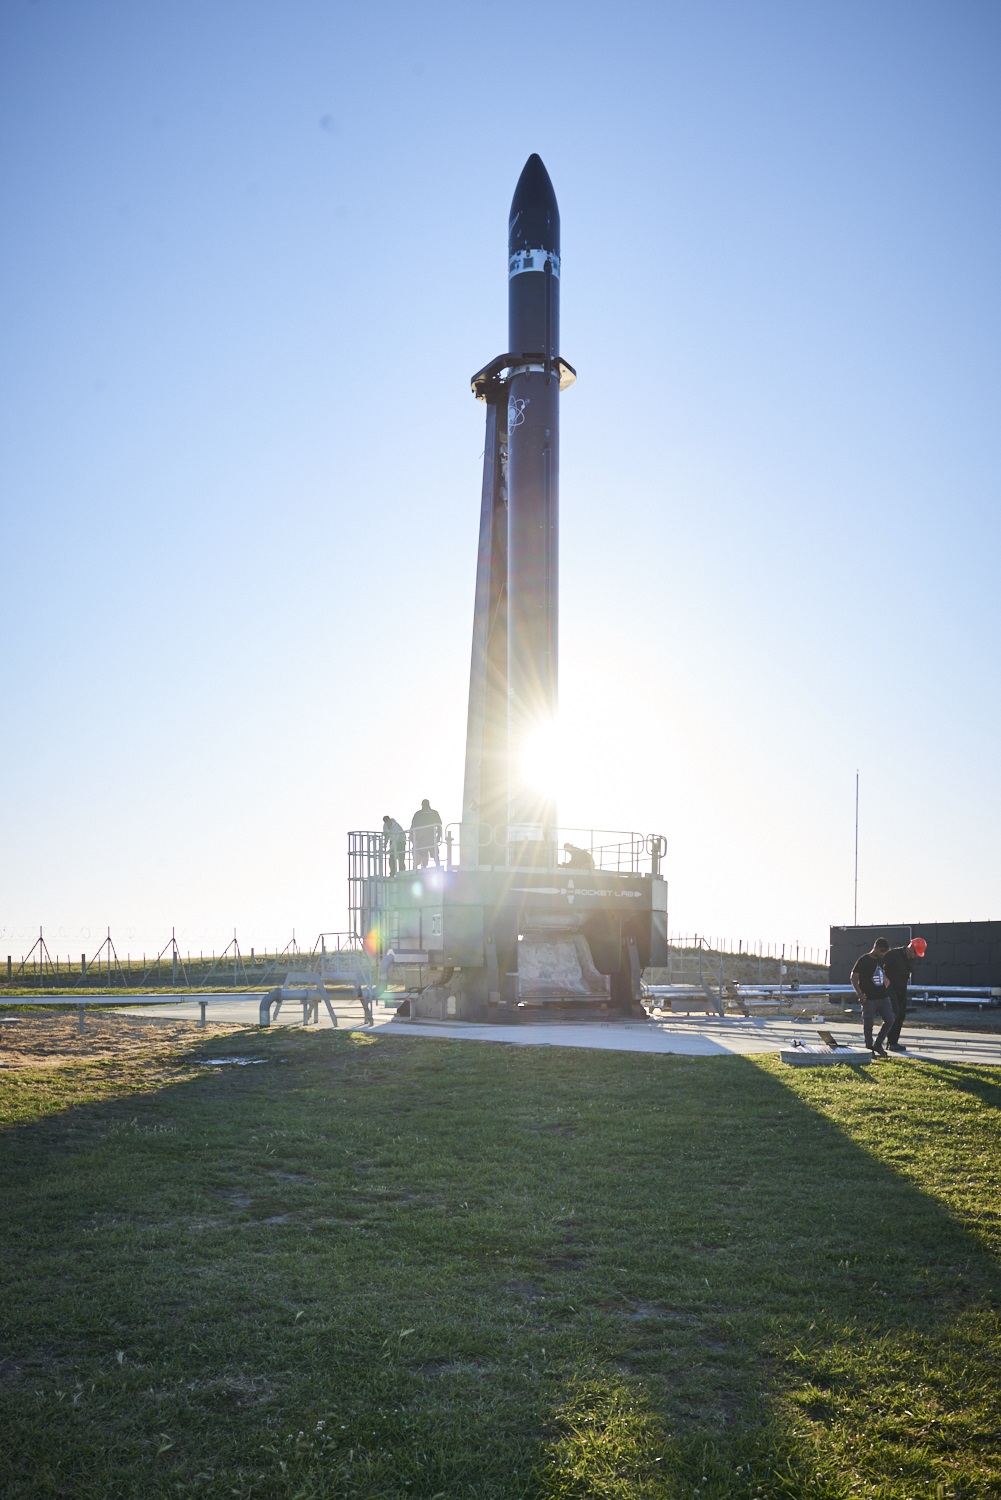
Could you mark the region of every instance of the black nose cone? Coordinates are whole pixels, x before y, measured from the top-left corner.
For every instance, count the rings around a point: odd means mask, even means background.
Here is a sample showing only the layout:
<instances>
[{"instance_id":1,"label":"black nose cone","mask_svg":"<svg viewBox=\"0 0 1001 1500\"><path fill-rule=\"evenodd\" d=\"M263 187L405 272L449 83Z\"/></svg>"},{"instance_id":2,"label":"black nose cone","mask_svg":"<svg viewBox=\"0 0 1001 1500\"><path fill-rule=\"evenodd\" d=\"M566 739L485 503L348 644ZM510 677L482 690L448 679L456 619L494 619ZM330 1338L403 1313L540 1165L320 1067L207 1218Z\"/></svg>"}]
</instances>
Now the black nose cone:
<instances>
[{"instance_id":1,"label":"black nose cone","mask_svg":"<svg viewBox=\"0 0 1001 1500\"><path fill-rule=\"evenodd\" d=\"M534 153L527 160L515 189L510 210L508 254L527 249L545 249L560 255L560 217L554 189L548 173L539 155Z\"/></svg>"}]
</instances>

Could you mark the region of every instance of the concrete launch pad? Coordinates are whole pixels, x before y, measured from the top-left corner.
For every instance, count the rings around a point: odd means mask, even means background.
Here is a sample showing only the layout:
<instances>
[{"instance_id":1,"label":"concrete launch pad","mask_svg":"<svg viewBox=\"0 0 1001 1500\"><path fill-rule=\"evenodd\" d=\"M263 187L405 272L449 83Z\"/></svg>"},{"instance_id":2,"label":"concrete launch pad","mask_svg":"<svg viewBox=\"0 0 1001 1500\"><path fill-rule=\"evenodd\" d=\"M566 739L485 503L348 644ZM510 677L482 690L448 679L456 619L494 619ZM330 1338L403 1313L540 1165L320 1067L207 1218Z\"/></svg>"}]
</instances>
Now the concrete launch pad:
<instances>
[{"instance_id":1,"label":"concrete launch pad","mask_svg":"<svg viewBox=\"0 0 1001 1500\"><path fill-rule=\"evenodd\" d=\"M427 1021L413 1023L398 1019L393 1011L377 1012L372 1027L366 1027L360 1003L337 999L333 1006L340 1028L390 1036L527 1046L550 1046L695 1057L775 1055L791 1048L795 1039L814 1046L818 1041L818 1026L790 1018L674 1016L662 1019L510 1024ZM960 1063L981 1066L1001 1066L1001 1034L923 1027L906 1034L907 1052L876 1063L873 1070L909 1062ZM260 996L235 994L211 996L207 1016L211 1023L256 1028ZM120 1008L119 1013L139 1018L198 1019L198 1000L182 1001L167 996L162 1004ZM824 1022L842 1046L855 1049L862 1043L859 1024ZM302 1026L301 1011L290 1004L273 1024ZM330 1020L321 1009L319 1022L306 1030L330 1029Z\"/></svg>"},{"instance_id":2,"label":"concrete launch pad","mask_svg":"<svg viewBox=\"0 0 1001 1500\"><path fill-rule=\"evenodd\" d=\"M674 1018L669 1021L564 1023L543 1023L509 1026L391 1021L388 1026L389 1033L472 1041L498 1041L521 1046L541 1045L699 1057L777 1054L791 1049L793 1040L816 1041L816 1028L804 1027L802 1023L778 1018ZM926 1061L1001 1066L1001 1036L949 1031L922 1031L907 1038L908 1051L878 1064L887 1067L891 1062ZM860 1042L858 1027L830 1027L847 1051Z\"/></svg>"}]
</instances>

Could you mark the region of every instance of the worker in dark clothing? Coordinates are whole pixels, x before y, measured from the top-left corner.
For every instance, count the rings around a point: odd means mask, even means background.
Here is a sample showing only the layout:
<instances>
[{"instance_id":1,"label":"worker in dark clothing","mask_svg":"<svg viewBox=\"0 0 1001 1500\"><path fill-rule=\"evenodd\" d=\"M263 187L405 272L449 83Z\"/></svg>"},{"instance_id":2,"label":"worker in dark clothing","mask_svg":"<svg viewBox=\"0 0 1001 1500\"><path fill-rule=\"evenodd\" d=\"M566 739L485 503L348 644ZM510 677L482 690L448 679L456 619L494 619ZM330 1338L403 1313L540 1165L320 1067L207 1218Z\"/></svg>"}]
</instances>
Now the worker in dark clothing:
<instances>
[{"instance_id":1,"label":"worker in dark clothing","mask_svg":"<svg viewBox=\"0 0 1001 1500\"><path fill-rule=\"evenodd\" d=\"M916 960L925 956L927 945L923 937L912 938L908 945L889 949L884 958L883 967L889 986L889 996L894 1016L886 1044L889 1051L902 1052L908 1050L900 1042L900 1033L907 1009L908 986Z\"/></svg>"},{"instance_id":2,"label":"worker in dark clothing","mask_svg":"<svg viewBox=\"0 0 1001 1500\"><path fill-rule=\"evenodd\" d=\"M383 845L388 858L389 872L391 877L403 872L405 865L407 834L397 820L389 815L383 815Z\"/></svg>"},{"instance_id":3,"label":"worker in dark clothing","mask_svg":"<svg viewBox=\"0 0 1001 1500\"><path fill-rule=\"evenodd\" d=\"M594 870L595 866L594 859L590 852L567 841L563 847L567 857L562 867L582 870Z\"/></svg>"},{"instance_id":4,"label":"worker in dark clothing","mask_svg":"<svg viewBox=\"0 0 1001 1500\"><path fill-rule=\"evenodd\" d=\"M439 813L430 807L429 800L425 798L413 817L410 829L413 849L415 868L425 868L429 858L433 858L435 866L440 869L438 849L442 834L442 821Z\"/></svg>"},{"instance_id":5,"label":"worker in dark clothing","mask_svg":"<svg viewBox=\"0 0 1001 1500\"><path fill-rule=\"evenodd\" d=\"M876 1056L885 1058L887 1054L883 1044L893 1023L894 1015L888 993L887 982L883 966L885 956L889 950L889 943L884 937L877 937L870 951L860 956L851 971L850 980L862 1004L863 1024L866 1047ZM873 1024L877 1014L883 1023L877 1037L873 1041Z\"/></svg>"}]
</instances>

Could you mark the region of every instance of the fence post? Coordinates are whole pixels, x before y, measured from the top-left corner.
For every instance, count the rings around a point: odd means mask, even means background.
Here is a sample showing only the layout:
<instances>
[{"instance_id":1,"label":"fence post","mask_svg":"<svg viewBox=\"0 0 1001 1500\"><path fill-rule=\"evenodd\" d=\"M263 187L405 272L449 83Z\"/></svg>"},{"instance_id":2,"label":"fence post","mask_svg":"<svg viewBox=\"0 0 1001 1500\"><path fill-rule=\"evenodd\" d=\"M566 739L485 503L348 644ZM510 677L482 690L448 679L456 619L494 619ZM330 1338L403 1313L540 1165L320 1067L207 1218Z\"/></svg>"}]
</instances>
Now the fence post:
<instances>
[{"instance_id":1,"label":"fence post","mask_svg":"<svg viewBox=\"0 0 1001 1500\"><path fill-rule=\"evenodd\" d=\"M86 952L81 953L81 974L82 978L86 978L87 969Z\"/></svg>"},{"instance_id":2,"label":"fence post","mask_svg":"<svg viewBox=\"0 0 1001 1500\"><path fill-rule=\"evenodd\" d=\"M9 984L12 980L12 955L8 954L7 957L7 980Z\"/></svg>"}]
</instances>

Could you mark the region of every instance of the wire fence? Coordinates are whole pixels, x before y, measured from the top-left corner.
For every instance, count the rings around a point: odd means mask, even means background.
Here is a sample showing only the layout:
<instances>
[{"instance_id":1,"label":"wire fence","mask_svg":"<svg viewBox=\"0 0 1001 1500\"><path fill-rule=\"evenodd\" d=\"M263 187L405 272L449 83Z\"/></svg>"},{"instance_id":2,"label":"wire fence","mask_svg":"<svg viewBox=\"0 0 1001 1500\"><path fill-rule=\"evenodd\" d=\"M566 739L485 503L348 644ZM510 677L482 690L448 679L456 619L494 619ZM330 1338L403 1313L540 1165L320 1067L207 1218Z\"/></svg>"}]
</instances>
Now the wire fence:
<instances>
[{"instance_id":1,"label":"wire fence","mask_svg":"<svg viewBox=\"0 0 1001 1500\"><path fill-rule=\"evenodd\" d=\"M205 989L231 987L251 988L266 987L275 977L301 961L304 953L294 934L282 949L243 951L235 931L232 939L220 950L181 951L174 932L157 953L120 954L109 929L94 953L52 954L42 928L31 949L17 960L13 954L7 954L3 987L10 990L27 989L134 989L155 988ZM319 946L325 934L316 939Z\"/></svg>"},{"instance_id":2,"label":"wire fence","mask_svg":"<svg viewBox=\"0 0 1001 1500\"><path fill-rule=\"evenodd\" d=\"M41 929L28 953L6 955L6 969L0 987L10 990L102 990L264 988L293 967L306 967L355 942L344 933L320 933L310 948L301 947L294 932L283 948L243 950L235 931L231 940L219 950L181 951L174 932L157 953L119 953L110 930L93 953L52 954ZM668 940L667 966L652 972L667 982L695 982L717 978L721 956L728 976L743 982L767 982L788 977L791 982L807 981L828 968L829 950L794 942L785 944L759 940L729 940L714 935L671 933Z\"/></svg>"},{"instance_id":3,"label":"wire fence","mask_svg":"<svg viewBox=\"0 0 1001 1500\"><path fill-rule=\"evenodd\" d=\"M673 933L668 936L668 943L679 950L720 954L789 964L829 967L830 947L811 946L796 940L792 942L774 942L758 939L733 939L696 933L690 935Z\"/></svg>"}]
</instances>

